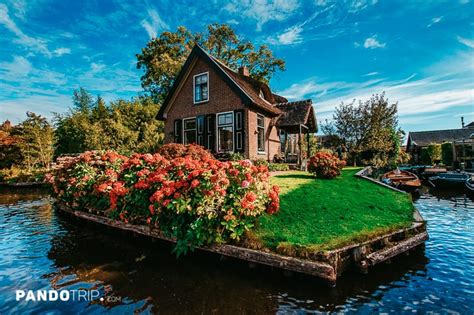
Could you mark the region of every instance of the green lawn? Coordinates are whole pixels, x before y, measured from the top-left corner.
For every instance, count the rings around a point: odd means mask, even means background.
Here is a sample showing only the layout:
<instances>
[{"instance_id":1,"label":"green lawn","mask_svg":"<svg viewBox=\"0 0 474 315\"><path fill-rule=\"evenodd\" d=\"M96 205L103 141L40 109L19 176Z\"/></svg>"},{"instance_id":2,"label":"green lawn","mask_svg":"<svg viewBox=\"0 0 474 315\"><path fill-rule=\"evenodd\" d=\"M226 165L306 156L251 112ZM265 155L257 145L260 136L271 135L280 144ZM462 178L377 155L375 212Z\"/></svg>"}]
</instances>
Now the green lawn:
<instances>
[{"instance_id":1,"label":"green lawn","mask_svg":"<svg viewBox=\"0 0 474 315\"><path fill-rule=\"evenodd\" d=\"M360 169L354 168L347 168L342 171L342 176L332 180L322 179L316 179L308 173L294 171L272 177L271 182L281 187L280 199L281 203L280 211L275 215L261 217L257 229L251 234L251 239L269 248L282 252L305 250L328 250L349 244L355 241L361 241L378 234L410 225L413 219L413 205L409 195L397 192L353 176Z\"/></svg>"}]
</instances>

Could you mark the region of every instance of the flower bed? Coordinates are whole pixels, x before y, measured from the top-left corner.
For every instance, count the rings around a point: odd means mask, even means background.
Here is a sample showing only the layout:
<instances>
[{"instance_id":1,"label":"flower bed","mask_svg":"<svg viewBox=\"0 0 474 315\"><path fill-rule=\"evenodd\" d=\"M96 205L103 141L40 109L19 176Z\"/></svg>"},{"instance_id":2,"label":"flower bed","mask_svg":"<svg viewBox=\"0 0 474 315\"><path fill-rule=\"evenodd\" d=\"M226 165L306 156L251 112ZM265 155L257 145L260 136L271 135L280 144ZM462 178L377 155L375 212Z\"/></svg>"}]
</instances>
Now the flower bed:
<instances>
[{"instance_id":1,"label":"flower bed","mask_svg":"<svg viewBox=\"0 0 474 315\"><path fill-rule=\"evenodd\" d=\"M187 154L187 152L197 152L201 149L181 146L167 149L165 154L169 157L175 152L179 157L171 159L159 154L135 154L130 157L123 156L111 151L107 152L87 152L77 157L59 160L55 174L48 176L53 185L57 198L77 210L92 209L108 217L120 220L127 223L153 225L166 235L177 240L175 250L178 255L185 252L191 247L201 246L213 243L221 243L239 240L243 234L254 226L258 217L265 212L272 214L279 210L279 189L275 186L271 187L268 178L268 170L266 166L256 166L247 160L235 162L221 162L206 154Z\"/></svg>"}]
</instances>

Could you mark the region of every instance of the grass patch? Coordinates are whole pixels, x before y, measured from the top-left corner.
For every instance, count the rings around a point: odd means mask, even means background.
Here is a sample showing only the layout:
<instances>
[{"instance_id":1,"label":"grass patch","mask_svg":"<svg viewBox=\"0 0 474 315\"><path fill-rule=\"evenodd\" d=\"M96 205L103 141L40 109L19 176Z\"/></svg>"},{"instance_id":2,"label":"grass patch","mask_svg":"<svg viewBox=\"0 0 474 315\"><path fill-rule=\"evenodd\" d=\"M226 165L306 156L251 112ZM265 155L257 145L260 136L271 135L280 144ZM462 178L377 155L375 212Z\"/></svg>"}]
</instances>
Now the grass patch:
<instances>
[{"instance_id":1,"label":"grass patch","mask_svg":"<svg viewBox=\"0 0 474 315\"><path fill-rule=\"evenodd\" d=\"M413 220L413 206L410 195L397 192L353 176L360 168L345 168L340 177L331 180L323 179L315 179L311 174L295 171L271 177L271 183L281 187L280 199L281 203L280 211L274 215L261 217L258 226L249 237L254 241L259 240L264 246L283 253L295 255L308 250L314 251L334 249L358 241L366 240L371 237L404 227L409 226Z\"/></svg>"}]
</instances>

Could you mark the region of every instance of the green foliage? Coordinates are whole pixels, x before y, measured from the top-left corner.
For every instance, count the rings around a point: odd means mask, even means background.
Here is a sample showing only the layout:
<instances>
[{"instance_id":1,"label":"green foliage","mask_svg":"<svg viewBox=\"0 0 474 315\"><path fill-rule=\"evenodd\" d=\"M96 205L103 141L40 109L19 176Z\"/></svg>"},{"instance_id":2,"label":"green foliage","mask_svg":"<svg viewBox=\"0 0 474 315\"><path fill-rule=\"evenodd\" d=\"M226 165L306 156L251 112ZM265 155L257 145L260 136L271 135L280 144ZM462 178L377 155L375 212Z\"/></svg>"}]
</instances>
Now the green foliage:
<instances>
[{"instance_id":1,"label":"green foliage","mask_svg":"<svg viewBox=\"0 0 474 315\"><path fill-rule=\"evenodd\" d=\"M271 177L271 183L281 187L280 199L281 205L279 213L273 216L263 216L260 220L257 229L252 232L254 238L270 248L277 250L301 248L308 253L313 253L319 250L331 250L358 241L362 241L378 235L404 227L410 226L413 214L413 204L408 196L353 176L359 169L346 169L342 170L342 175L333 180L316 179L310 174L296 171Z\"/></svg>"},{"instance_id":2,"label":"green foliage","mask_svg":"<svg viewBox=\"0 0 474 315\"><path fill-rule=\"evenodd\" d=\"M259 166L263 166L268 167L269 163L267 160L260 158L258 159L257 159L253 161L254 165Z\"/></svg>"},{"instance_id":3,"label":"green foliage","mask_svg":"<svg viewBox=\"0 0 474 315\"><path fill-rule=\"evenodd\" d=\"M441 151L442 161L444 165L451 166L453 165L453 148L452 143L448 142L441 144Z\"/></svg>"},{"instance_id":4,"label":"green foliage","mask_svg":"<svg viewBox=\"0 0 474 315\"><path fill-rule=\"evenodd\" d=\"M242 153L236 152L232 153L230 153L229 156L228 160L231 161L237 161L244 160L245 158L245 157Z\"/></svg>"},{"instance_id":5,"label":"green foliage","mask_svg":"<svg viewBox=\"0 0 474 315\"><path fill-rule=\"evenodd\" d=\"M31 112L27 112L27 119L23 121L13 129L12 134L22 139L17 144L18 149L21 156L21 164L28 169L39 168L48 168L52 161L53 155L54 131L52 125L48 122L46 118Z\"/></svg>"},{"instance_id":6,"label":"green foliage","mask_svg":"<svg viewBox=\"0 0 474 315\"><path fill-rule=\"evenodd\" d=\"M354 165L358 162L362 162L368 164L380 164L380 166L386 166L390 161L394 162L399 152L400 140L404 135L403 131L397 128L398 121L397 114L397 104L389 104L384 92L379 95L375 95L365 102L359 101L358 105L352 104L347 105L342 103L336 110L333 116L334 123L326 123L323 129L326 133L332 136L336 136L342 143L344 150L348 152Z\"/></svg>"},{"instance_id":7,"label":"green foliage","mask_svg":"<svg viewBox=\"0 0 474 315\"><path fill-rule=\"evenodd\" d=\"M429 156L430 164L432 164L441 161L442 157L442 149L440 144L436 144L432 143L427 148L427 153Z\"/></svg>"},{"instance_id":8,"label":"green foliage","mask_svg":"<svg viewBox=\"0 0 474 315\"><path fill-rule=\"evenodd\" d=\"M98 97L94 100L88 92L82 89L74 92L74 106L68 114L55 114L56 135L57 139L55 155L83 152L89 150L100 150L113 149L125 154L136 152L155 152L163 141L163 122L156 120L156 115L160 107L149 98L138 98L130 101L118 100L106 105L102 98Z\"/></svg>"},{"instance_id":9,"label":"green foliage","mask_svg":"<svg viewBox=\"0 0 474 315\"><path fill-rule=\"evenodd\" d=\"M42 169L38 168L34 169L28 169L11 166L13 167L0 169L0 182L14 183L35 182L41 182L45 179L45 174L49 171L46 169Z\"/></svg>"},{"instance_id":10,"label":"green foliage","mask_svg":"<svg viewBox=\"0 0 474 315\"><path fill-rule=\"evenodd\" d=\"M237 68L243 65L247 66L251 77L264 82L268 82L274 73L279 70L284 70L285 64L283 60L275 58L271 50L265 44L256 48L251 42L240 39L228 24L209 24L205 33L192 33L182 25L174 32L165 31L157 37L150 40L137 56L137 68L145 70L141 79L142 87L152 95L159 102L163 101L179 71L184 63L193 46L198 44L214 56L232 68Z\"/></svg>"},{"instance_id":11,"label":"green foliage","mask_svg":"<svg viewBox=\"0 0 474 315\"><path fill-rule=\"evenodd\" d=\"M281 171L288 171L289 169L289 168L288 164L284 163L269 163L268 165L268 169L270 172Z\"/></svg>"},{"instance_id":12,"label":"green foliage","mask_svg":"<svg viewBox=\"0 0 474 315\"><path fill-rule=\"evenodd\" d=\"M428 148L424 147L426 148L421 148L420 155L420 162L425 165L431 165L431 159L430 154L428 150Z\"/></svg>"}]
</instances>

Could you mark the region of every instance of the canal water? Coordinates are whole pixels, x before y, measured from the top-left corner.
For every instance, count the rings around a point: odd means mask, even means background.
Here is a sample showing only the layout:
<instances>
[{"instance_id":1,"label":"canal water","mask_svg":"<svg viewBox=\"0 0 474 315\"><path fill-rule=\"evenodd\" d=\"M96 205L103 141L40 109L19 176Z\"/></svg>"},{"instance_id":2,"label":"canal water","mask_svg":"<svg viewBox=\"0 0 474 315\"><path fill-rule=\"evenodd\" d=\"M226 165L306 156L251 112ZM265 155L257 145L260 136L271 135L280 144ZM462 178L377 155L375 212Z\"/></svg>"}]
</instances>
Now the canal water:
<instances>
[{"instance_id":1,"label":"canal water","mask_svg":"<svg viewBox=\"0 0 474 315\"><path fill-rule=\"evenodd\" d=\"M245 263L208 254L194 253L176 260L169 245L139 237L135 237L77 221L55 212L52 206L53 200L43 190L0 190L0 314L23 313L59 314L66 313L111 313L118 314L138 312L149 313L193 313L208 314L340 312L374 313L387 312L399 313L424 312L472 314L474 309L474 201L465 196L463 191L437 192L425 190L415 202L427 222L430 239L424 248L419 248L409 255L392 260L391 264L376 267L367 275L348 273L340 279L336 287L331 288L315 278L296 274L287 274L279 270L258 266L251 267ZM76 290L80 289L97 290L108 299L103 301L47 302L15 301L15 290Z\"/></svg>"}]
</instances>

